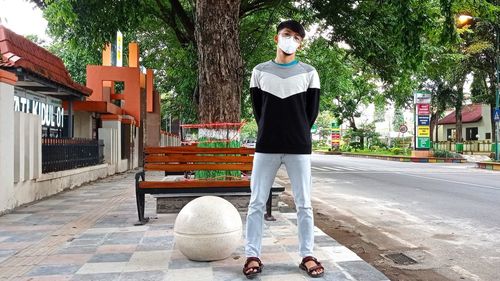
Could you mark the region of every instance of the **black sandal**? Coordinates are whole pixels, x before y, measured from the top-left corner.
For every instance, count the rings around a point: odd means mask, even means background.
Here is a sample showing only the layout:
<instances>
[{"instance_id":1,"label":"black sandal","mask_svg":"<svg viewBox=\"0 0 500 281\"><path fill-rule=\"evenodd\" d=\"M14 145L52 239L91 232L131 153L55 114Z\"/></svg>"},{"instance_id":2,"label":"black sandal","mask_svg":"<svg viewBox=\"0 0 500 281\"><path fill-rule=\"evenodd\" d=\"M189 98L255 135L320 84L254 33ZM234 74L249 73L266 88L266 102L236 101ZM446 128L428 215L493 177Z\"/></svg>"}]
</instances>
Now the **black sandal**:
<instances>
[{"instance_id":1,"label":"black sandal","mask_svg":"<svg viewBox=\"0 0 500 281\"><path fill-rule=\"evenodd\" d=\"M260 259L256 257L248 257L246 261L243 269L243 273L248 279L252 279L262 272L263 265ZM259 266L256 266L248 267L248 264L253 261L258 262Z\"/></svg>"},{"instance_id":2,"label":"black sandal","mask_svg":"<svg viewBox=\"0 0 500 281\"><path fill-rule=\"evenodd\" d=\"M319 261L315 258L311 256L307 256L303 258L301 263L299 266L300 269L306 271L306 272L310 277L314 278L318 278L323 276L325 271L324 268ZM316 264L316 266L313 266L308 269L305 263L309 262L310 261L314 261ZM313 272L318 270L321 269L323 270L321 271L323 272L314 274Z\"/></svg>"}]
</instances>

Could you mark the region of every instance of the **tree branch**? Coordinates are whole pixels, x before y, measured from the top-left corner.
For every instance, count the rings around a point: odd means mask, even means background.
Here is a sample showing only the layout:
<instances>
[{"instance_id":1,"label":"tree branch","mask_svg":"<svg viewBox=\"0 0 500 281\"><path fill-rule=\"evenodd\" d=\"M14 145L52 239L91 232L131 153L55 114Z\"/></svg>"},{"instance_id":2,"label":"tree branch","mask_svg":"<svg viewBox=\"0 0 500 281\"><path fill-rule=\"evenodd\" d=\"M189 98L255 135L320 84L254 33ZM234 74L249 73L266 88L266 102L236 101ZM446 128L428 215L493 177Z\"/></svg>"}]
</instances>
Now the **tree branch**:
<instances>
[{"instance_id":1,"label":"tree branch","mask_svg":"<svg viewBox=\"0 0 500 281\"><path fill-rule=\"evenodd\" d=\"M173 10L165 6L161 1L162 0L155 0L157 5L159 9L159 15L158 13L159 18L169 26L171 27L180 43L184 45L191 43L194 43L194 38L190 38L187 33L182 31L175 20L175 14Z\"/></svg>"},{"instance_id":2,"label":"tree branch","mask_svg":"<svg viewBox=\"0 0 500 281\"><path fill-rule=\"evenodd\" d=\"M272 1L266 0L262 0L250 1L252 0L244 1L242 0L240 6L240 19L241 19L254 13L262 10L276 6L282 2L282 0L270 0Z\"/></svg>"},{"instance_id":3,"label":"tree branch","mask_svg":"<svg viewBox=\"0 0 500 281\"><path fill-rule=\"evenodd\" d=\"M44 9L54 1L50 0L52 1L36 0L31 0L31 2L35 4L42 10Z\"/></svg>"},{"instance_id":4,"label":"tree branch","mask_svg":"<svg viewBox=\"0 0 500 281\"><path fill-rule=\"evenodd\" d=\"M194 42L194 35L195 29L193 19L189 17L181 3L177 0L170 0L172 10L179 19L183 26L186 32L187 36L190 40Z\"/></svg>"}]
</instances>

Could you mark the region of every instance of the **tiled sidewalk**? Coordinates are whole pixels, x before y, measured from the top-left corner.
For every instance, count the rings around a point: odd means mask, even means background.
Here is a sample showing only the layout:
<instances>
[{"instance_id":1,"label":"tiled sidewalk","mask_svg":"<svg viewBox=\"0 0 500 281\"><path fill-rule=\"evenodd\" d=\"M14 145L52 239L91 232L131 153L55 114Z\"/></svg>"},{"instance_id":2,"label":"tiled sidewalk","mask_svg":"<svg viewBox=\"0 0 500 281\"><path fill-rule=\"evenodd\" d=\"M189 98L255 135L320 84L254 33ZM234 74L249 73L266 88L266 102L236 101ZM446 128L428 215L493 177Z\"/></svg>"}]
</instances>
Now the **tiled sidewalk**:
<instances>
[{"instance_id":1,"label":"tiled sidewalk","mask_svg":"<svg viewBox=\"0 0 500 281\"><path fill-rule=\"evenodd\" d=\"M11 213L0 217L0 280L139 280L208 280L248 280L240 273L244 262L243 246L239 247L232 256L225 260L213 262L193 262L186 259L175 247L173 232L174 215L162 214L145 226L132 226L136 219L135 199L133 191L133 173L117 175L18 209ZM298 269L299 257L297 253L296 222L294 213L274 213L278 221L266 223L262 257L265 267L259 280L337 280L381 281L387 278L352 252L316 228L315 253L325 266L326 272L325 277L318 279L309 278ZM154 198L148 197L146 214L151 215L155 213Z\"/></svg>"}]
</instances>

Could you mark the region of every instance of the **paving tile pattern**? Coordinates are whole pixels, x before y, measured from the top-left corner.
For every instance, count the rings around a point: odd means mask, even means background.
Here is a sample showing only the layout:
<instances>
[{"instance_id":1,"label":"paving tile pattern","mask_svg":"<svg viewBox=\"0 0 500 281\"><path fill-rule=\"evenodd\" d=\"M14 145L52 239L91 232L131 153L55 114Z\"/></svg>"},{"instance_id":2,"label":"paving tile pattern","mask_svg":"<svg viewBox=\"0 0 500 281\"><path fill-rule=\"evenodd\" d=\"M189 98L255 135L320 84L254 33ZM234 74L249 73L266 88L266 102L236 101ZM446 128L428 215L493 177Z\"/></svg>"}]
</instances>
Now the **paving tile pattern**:
<instances>
[{"instance_id":1,"label":"paving tile pattern","mask_svg":"<svg viewBox=\"0 0 500 281\"><path fill-rule=\"evenodd\" d=\"M175 245L173 229L176 214L160 214L155 217L154 197L147 197L146 213L154 217L149 224L141 226L133 226L137 219L133 186L133 172L107 178L82 187L18 209L11 213L0 217L0 280L100 280L171 280L175 281L192 280L222 281L247 280L240 272L245 259L242 240L240 245L231 256L224 260L211 262L196 262L186 259ZM315 254L322 262L327 270L323 278L315 279L310 278L298 268L299 259L296 226L296 217L294 213L274 213L278 221L265 223L262 259L265 265L263 273L257 280L324 280L377 281L388 280L384 275L362 260L354 253L325 234L320 229L315 229ZM244 222L245 213L240 213Z\"/></svg>"}]
</instances>

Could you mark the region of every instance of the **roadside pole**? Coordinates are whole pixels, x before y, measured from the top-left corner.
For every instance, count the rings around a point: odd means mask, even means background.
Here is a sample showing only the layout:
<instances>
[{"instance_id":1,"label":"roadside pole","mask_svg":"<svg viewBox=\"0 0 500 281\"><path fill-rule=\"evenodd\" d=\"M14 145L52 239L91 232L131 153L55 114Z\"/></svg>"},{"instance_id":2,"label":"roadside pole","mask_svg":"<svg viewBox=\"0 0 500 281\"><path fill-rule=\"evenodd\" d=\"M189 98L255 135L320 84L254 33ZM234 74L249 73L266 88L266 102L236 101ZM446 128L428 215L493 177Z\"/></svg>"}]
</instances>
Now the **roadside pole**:
<instances>
[{"instance_id":1,"label":"roadside pole","mask_svg":"<svg viewBox=\"0 0 500 281\"><path fill-rule=\"evenodd\" d=\"M498 163L499 159L499 146L500 130L500 110L498 107L494 112L494 118L496 130L495 151L495 159ZM498 87L497 90L498 92Z\"/></svg>"},{"instance_id":2,"label":"roadside pole","mask_svg":"<svg viewBox=\"0 0 500 281\"><path fill-rule=\"evenodd\" d=\"M414 122L416 135L415 136L415 146L411 156L422 157L429 157L431 148L430 135L430 116L431 92L424 90L414 92L414 96L415 118Z\"/></svg>"}]
</instances>

